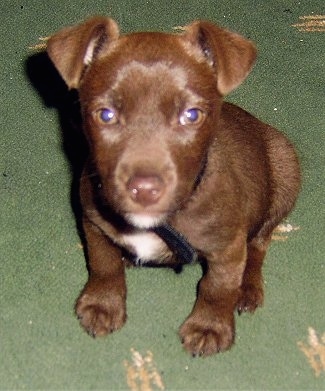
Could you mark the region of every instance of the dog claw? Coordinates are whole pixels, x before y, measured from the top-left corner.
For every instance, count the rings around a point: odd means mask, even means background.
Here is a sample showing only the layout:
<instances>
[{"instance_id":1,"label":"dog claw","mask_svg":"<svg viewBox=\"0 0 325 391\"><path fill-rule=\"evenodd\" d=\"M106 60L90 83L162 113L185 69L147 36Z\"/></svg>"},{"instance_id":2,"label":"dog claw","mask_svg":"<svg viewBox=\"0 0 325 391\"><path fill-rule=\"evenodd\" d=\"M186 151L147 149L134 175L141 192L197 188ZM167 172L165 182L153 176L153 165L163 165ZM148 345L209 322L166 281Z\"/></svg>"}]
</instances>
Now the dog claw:
<instances>
[{"instance_id":1,"label":"dog claw","mask_svg":"<svg viewBox=\"0 0 325 391\"><path fill-rule=\"evenodd\" d=\"M201 351L197 352L193 352L192 355L193 358L199 358L203 356L204 356L204 351Z\"/></svg>"},{"instance_id":2,"label":"dog claw","mask_svg":"<svg viewBox=\"0 0 325 391\"><path fill-rule=\"evenodd\" d=\"M242 307L242 306L238 308L237 311L237 312L239 316L242 315L243 312L247 312L248 311L248 307L246 306Z\"/></svg>"},{"instance_id":3,"label":"dog claw","mask_svg":"<svg viewBox=\"0 0 325 391\"><path fill-rule=\"evenodd\" d=\"M95 339L96 337L96 331L92 330L88 330L87 332L89 336Z\"/></svg>"}]
</instances>

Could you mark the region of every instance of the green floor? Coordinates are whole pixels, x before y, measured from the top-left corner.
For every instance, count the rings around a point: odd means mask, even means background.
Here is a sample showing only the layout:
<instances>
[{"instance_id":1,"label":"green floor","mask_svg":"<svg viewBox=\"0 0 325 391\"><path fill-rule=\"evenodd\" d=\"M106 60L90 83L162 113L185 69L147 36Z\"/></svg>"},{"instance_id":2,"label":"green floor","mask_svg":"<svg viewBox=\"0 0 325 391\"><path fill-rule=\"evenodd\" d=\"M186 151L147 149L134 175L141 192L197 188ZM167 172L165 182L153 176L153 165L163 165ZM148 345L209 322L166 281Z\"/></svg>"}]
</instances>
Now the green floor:
<instances>
[{"instance_id":1,"label":"green floor","mask_svg":"<svg viewBox=\"0 0 325 391\"><path fill-rule=\"evenodd\" d=\"M1 263L0 286L0 390L65 390L102 390L125 389L148 391L161 389L206 390L325 390L325 257L325 210L324 206L325 156L325 91L324 87L325 41L325 0L264 0L136 0L72 0L2 0L0 7L1 54L0 61L1 92L0 97L1 146L0 155L0 229ZM255 41L259 49L259 57L253 72L245 83L228 98L286 132L296 145L300 155L304 174L303 190L296 208L288 221L294 229L290 232L278 233L268 255L265 267L266 293L265 306L254 315L243 315L237 318L237 341L231 351L205 359L193 359L182 350L176 330L190 310L195 298L195 287L200 274L200 266L187 267L179 276L168 270L134 269L128 271L128 323L121 331L105 339L93 340L82 331L73 313L73 303L88 276L70 202L71 173L68 159L62 146L62 134L57 112L50 99L44 100L40 93L42 85L34 86L38 70L30 68L36 63L27 59L35 53L28 48L65 25L73 24L92 14L107 14L119 21L122 31L141 30L168 30L199 18L209 19L239 32ZM312 26L317 22L321 31L313 31Z\"/></svg>"}]
</instances>

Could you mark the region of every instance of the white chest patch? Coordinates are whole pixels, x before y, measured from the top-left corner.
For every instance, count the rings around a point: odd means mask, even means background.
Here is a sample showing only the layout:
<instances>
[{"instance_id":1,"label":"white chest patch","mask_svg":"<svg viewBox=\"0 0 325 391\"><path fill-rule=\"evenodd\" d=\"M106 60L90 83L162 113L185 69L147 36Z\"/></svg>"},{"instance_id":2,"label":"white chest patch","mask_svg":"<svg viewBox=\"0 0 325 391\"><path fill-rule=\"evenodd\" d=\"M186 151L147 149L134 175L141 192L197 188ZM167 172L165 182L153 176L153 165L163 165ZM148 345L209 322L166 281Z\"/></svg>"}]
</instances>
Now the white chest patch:
<instances>
[{"instance_id":1,"label":"white chest patch","mask_svg":"<svg viewBox=\"0 0 325 391\"><path fill-rule=\"evenodd\" d=\"M147 232L138 232L140 233L129 234L125 234L122 239L124 243L127 247L131 248L133 253L140 259L145 262L145 261L154 260L160 257L165 250L166 252L166 245L158 236L153 233Z\"/></svg>"}]
</instances>

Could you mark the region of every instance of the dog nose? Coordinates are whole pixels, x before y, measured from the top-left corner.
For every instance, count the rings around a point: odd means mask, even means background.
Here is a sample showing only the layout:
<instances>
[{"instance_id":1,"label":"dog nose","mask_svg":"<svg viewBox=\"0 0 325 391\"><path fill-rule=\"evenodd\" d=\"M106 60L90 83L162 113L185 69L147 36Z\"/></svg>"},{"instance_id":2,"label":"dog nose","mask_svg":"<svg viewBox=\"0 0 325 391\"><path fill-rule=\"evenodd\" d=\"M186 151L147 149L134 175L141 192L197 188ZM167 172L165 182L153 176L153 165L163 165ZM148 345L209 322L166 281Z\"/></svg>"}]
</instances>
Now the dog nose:
<instances>
[{"instance_id":1,"label":"dog nose","mask_svg":"<svg viewBox=\"0 0 325 391\"><path fill-rule=\"evenodd\" d=\"M131 199L137 203L141 204L143 206L148 206L157 203L161 197L163 193L164 189L164 182L161 177L154 175L135 175L128 181L127 185L127 189L130 194Z\"/></svg>"}]
</instances>

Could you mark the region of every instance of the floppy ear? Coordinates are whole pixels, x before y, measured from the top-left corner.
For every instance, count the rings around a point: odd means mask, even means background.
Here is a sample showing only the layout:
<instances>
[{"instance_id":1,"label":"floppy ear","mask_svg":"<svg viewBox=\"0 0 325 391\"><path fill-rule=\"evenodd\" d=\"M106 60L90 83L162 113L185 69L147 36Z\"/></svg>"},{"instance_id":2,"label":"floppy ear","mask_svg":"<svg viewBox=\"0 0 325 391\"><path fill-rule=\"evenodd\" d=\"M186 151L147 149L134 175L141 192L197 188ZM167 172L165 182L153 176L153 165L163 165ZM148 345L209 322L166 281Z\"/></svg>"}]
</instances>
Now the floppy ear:
<instances>
[{"instance_id":1,"label":"floppy ear","mask_svg":"<svg viewBox=\"0 0 325 391\"><path fill-rule=\"evenodd\" d=\"M185 32L184 37L199 48L208 61L216 70L218 85L218 91L224 96L240 85L249 73L256 59L256 49L253 43L239 35L217 26L207 21L196 21L184 28Z\"/></svg>"},{"instance_id":2,"label":"floppy ear","mask_svg":"<svg viewBox=\"0 0 325 391\"><path fill-rule=\"evenodd\" d=\"M118 38L119 34L119 30L115 21L109 18L101 17L94 17L81 24L63 29L51 36L47 43L47 53L69 88L78 88L83 72L110 42Z\"/></svg>"}]
</instances>

